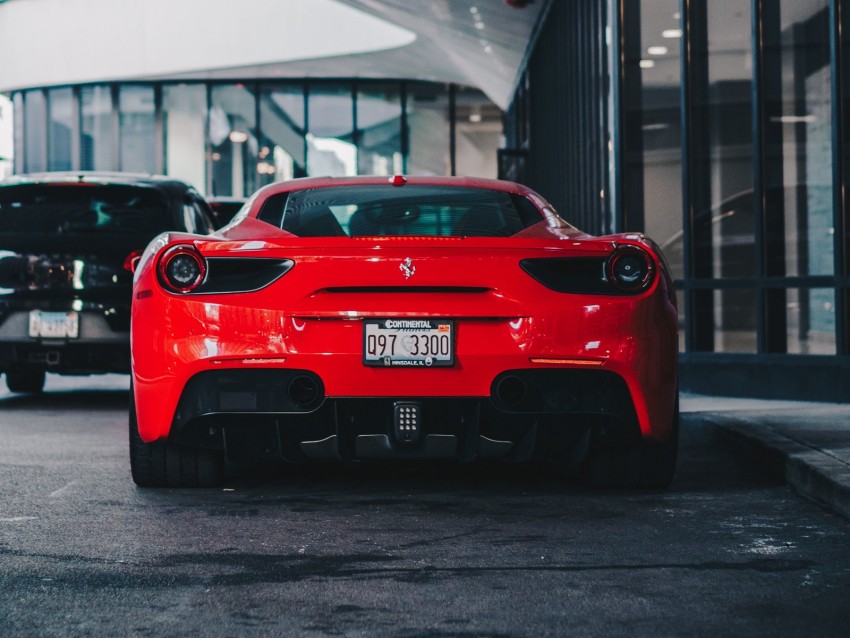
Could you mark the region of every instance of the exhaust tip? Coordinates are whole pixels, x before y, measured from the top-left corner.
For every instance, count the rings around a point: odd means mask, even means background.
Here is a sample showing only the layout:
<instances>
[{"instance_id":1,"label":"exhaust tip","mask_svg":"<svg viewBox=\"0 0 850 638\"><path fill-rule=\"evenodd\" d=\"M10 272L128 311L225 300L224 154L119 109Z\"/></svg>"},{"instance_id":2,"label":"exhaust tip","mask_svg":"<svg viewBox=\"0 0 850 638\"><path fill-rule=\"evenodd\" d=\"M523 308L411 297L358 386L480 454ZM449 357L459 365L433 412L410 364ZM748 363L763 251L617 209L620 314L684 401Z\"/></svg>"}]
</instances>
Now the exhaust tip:
<instances>
[{"instance_id":1,"label":"exhaust tip","mask_svg":"<svg viewBox=\"0 0 850 638\"><path fill-rule=\"evenodd\" d=\"M319 384L315 378L307 375L299 375L291 379L288 386L288 395L297 407L306 407L316 403L320 396L321 391Z\"/></svg>"},{"instance_id":2,"label":"exhaust tip","mask_svg":"<svg viewBox=\"0 0 850 638\"><path fill-rule=\"evenodd\" d=\"M527 386L524 380L517 376L510 375L498 380L496 387L496 396L504 404L513 406L522 402L527 397Z\"/></svg>"}]
</instances>

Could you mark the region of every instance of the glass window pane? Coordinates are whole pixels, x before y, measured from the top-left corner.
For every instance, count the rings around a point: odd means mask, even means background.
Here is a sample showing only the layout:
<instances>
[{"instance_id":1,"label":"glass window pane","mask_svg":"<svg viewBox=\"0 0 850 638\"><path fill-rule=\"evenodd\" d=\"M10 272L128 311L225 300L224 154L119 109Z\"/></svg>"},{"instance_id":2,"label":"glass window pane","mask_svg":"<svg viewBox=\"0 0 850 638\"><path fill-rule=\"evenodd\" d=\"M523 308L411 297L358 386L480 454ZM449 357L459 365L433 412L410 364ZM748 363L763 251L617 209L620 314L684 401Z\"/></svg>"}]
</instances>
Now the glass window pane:
<instances>
[{"instance_id":1,"label":"glass window pane","mask_svg":"<svg viewBox=\"0 0 850 638\"><path fill-rule=\"evenodd\" d=\"M48 109L49 117L48 140L48 170L68 171L72 169L72 157L73 111L73 92L71 88L52 89L48 93Z\"/></svg>"},{"instance_id":2,"label":"glass window pane","mask_svg":"<svg viewBox=\"0 0 850 638\"><path fill-rule=\"evenodd\" d=\"M259 150L259 144L256 135L256 107L254 93L241 84L212 87L211 108L209 116L209 137L212 154L212 194L240 197L246 197L255 191L258 185L256 160Z\"/></svg>"},{"instance_id":3,"label":"glass window pane","mask_svg":"<svg viewBox=\"0 0 850 638\"><path fill-rule=\"evenodd\" d=\"M24 100L22 92L16 92L13 96L13 108L14 112L13 127L14 165L14 172L19 173L24 172L23 164L24 146Z\"/></svg>"},{"instance_id":4,"label":"glass window pane","mask_svg":"<svg viewBox=\"0 0 850 638\"><path fill-rule=\"evenodd\" d=\"M357 174L357 151L354 141L353 105L351 89L347 86L330 86L316 85L309 88L308 143L308 175L352 176Z\"/></svg>"},{"instance_id":5,"label":"glass window pane","mask_svg":"<svg viewBox=\"0 0 850 638\"><path fill-rule=\"evenodd\" d=\"M47 141L45 133L47 118L47 109L45 95L40 89L26 92L25 101L25 145L24 167L26 172L44 171L47 167L46 146Z\"/></svg>"},{"instance_id":6,"label":"glass window pane","mask_svg":"<svg viewBox=\"0 0 850 638\"><path fill-rule=\"evenodd\" d=\"M0 94L0 181L13 172L14 138L13 128L14 124L14 115L13 102L4 95Z\"/></svg>"},{"instance_id":7,"label":"glass window pane","mask_svg":"<svg viewBox=\"0 0 850 638\"><path fill-rule=\"evenodd\" d=\"M744 289L732 288L714 291L714 351L719 352L738 352L753 353L757 352L756 307L754 301L756 294L755 289Z\"/></svg>"},{"instance_id":8,"label":"glass window pane","mask_svg":"<svg viewBox=\"0 0 850 638\"><path fill-rule=\"evenodd\" d=\"M401 146L401 122L402 108L398 84L390 85L371 85L358 91L357 96L357 124L358 174L367 175L382 175L401 174L405 172Z\"/></svg>"},{"instance_id":9,"label":"glass window pane","mask_svg":"<svg viewBox=\"0 0 850 638\"><path fill-rule=\"evenodd\" d=\"M120 157L120 168L122 171L156 173L155 146L155 104L153 86L122 86L119 95Z\"/></svg>"},{"instance_id":10,"label":"glass window pane","mask_svg":"<svg viewBox=\"0 0 850 638\"><path fill-rule=\"evenodd\" d=\"M263 86L260 95L260 145L257 166L259 185L306 176L304 93L304 87L299 84L278 86Z\"/></svg>"},{"instance_id":11,"label":"glass window pane","mask_svg":"<svg viewBox=\"0 0 850 638\"><path fill-rule=\"evenodd\" d=\"M409 149L406 172L413 175L451 175L449 108L448 92L443 85L413 85L408 86L407 105L407 120L409 135Z\"/></svg>"},{"instance_id":12,"label":"glass window pane","mask_svg":"<svg viewBox=\"0 0 850 638\"><path fill-rule=\"evenodd\" d=\"M162 111L165 160L165 172L172 177L185 181L203 192L206 186L205 137L207 113L206 87L202 85L179 85L164 85Z\"/></svg>"},{"instance_id":13,"label":"glass window pane","mask_svg":"<svg viewBox=\"0 0 850 638\"><path fill-rule=\"evenodd\" d=\"M836 355L835 326L835 295L833 289L819 288L787 289L787 352L794 354Z\"/></svg>"},{"instance_id":14,"label":"glass window pane","mask_svg":"<svg viewBox=\"0 0 850 638\"><path fill-rule=\"evenodd\" d=\"M833 221L831 192L832 154L828 0L783 0L783 3L765 3L765 27L766 156L767 178L765 211L768 231L767 246L768 275L806 276L833 273Z\"/></svg>"},{"instance_id":15,"label":"glass window pane","mask_svg":"<svg viewBox=\"0 0 850 638\"><path fill-rule=\"evenodd\" d=\"M540 221L541 214L528 199L504 192L454 187L411 185L400 188L387 184L356 188L326 188L295 191L274 196L265 201L258 218L262 221L282 228L299 236L406 236L464 236L477 237L510 236Z\"/></svg>"},{"instance_id":16,"label":"glass window pane","mask_svg":"<svg viewBox=\"0 0 850 638\"><path fill-rule=\"evenodd\" d=\"M152 188L114 185L105 186L92 184L81 188L76 185L56 185L46 188L28 184L5 187L0 194L0 234L43 236L47 231L55 245L78 243L83 236L89 243L94 235L101 235L106 242L115 241L121 235L150 238L170 227L170 209L168 203L160 192Z\"/></svg>"},{"instance_id":17,"label":"glass window pane","mask_svg":"<svg viewBox=\"0 0 850 638\"><path fill-rule=\"evenodd\" d=\"M684 268L681 257L682 226L680 80L680 58L679 54L680 0L645 0L623 3L624 63L623 107L624 127L622 139L624 158L622 177L622 202L624 230L644 231L661 245L670 258L673 277L682 278ZM710 314L710 307L703 311Z\"/></svg>"},{"instance_id":18,"label":"glass window pane","mask_svg":"<svg viewBox=\"0 0 850 638\"><path fill-rule=\"evenodd\" d=\"M752 277L756 275L755 224L753 208L752 71L750 3L739 0L702 0L693 17L695 29L705 29L704 33L697 34L694 65L693 120L694 163L692 167L692 193L694 206L693 235L694 246L693 255L695 277Z\"/></svg>"},{"instance_id":19,"label":"glass window pane","mask_svg":"<svg viewBox=\"0 0 850 638\"><path fill-rule=\"evenodd\" d=\"M83 87L80 92L81 144L81 170L115 170L114 135L111 88L107 86L95 86L91 87Z\"/></svg>"},{"instance_id":20,"label":"glass window pane","mask_svg":"<svg viewBox=\"0 0 850 638\"><path fill-rule=\"evenodd\" d=\"M502 146L503 127L501 110L480 91L473 89L459 88L456 93L456 155L455 162L457 175L496 178L498 174L498 149Z\"/></svg>"}]
</instances>

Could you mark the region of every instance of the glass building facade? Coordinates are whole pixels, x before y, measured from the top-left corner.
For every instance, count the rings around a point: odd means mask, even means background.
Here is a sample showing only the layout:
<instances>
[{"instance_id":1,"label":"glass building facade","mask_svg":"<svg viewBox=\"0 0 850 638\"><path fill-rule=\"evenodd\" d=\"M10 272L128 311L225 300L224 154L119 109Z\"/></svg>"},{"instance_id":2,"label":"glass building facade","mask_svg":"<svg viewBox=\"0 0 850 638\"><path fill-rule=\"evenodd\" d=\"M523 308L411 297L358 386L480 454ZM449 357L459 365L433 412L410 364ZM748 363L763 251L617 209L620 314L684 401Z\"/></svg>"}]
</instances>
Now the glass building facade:
<instances>
[{"instance_id":1,"label":"glass building facade","mask_svg":"<svg viewBox=\"0 0 850 638\"><path fill-rule=\"evenodd\" d=\"M304 176L388 175L399 173L426 175L470 174L495 177L497 173L497 154L503 135L501 111L478 90L456 85L400 81L262 81L171 83L116 83L21 90L11 95L15 109L15 171L19 173L52 170L94 170L165 174L187 181L209 196L247 197L264 184Z\"/></svg>"},{"instance_id":2,"label":"glass building facade","mask_svg":"<svg viewBox=\"0 0 850 638\"><path fill-rule=\"evenodd\" d=\"M717 393L844 400L850 395L850 329L847 203L850 143L850 0L576 0L570 3L550 2L547 18L534 42L506 120L506 148L501 151L501 175L519 176L550 198L563 215L589 232L640 231L655 239L665 251L677 284L680 316L680 379L683 389Z\"/></svg>"}]
</instances>

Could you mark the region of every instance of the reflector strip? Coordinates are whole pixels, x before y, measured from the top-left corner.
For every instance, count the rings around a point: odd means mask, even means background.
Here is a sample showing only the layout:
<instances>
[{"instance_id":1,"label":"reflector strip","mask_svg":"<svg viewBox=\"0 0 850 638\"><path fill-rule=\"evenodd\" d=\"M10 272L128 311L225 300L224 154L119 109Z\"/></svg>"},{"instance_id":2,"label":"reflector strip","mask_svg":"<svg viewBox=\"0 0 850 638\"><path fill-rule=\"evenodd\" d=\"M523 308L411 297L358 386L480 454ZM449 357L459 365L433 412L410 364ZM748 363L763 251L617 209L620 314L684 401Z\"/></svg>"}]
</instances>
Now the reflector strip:
<instances>
[{"instance_id":1,"label":"reflector strip","mask_svg":"<svg viewBox=\"0 0 850 638\"><path fill-rule=\"evenodd\" d=\"M359 241L370 240L380 240L405 241L424 241L422 240L441 242L455 242L462 241L466 238L459 236L441 236L419 235L412 235L408 236L402 235L366 235L350 237L351 239Z\"/></svg>"},{"instance_id":2,"label":"reflector strip","mask_svg":"<svg viewBox=\"0 0 850 638\"><path fill-rule=\"evenodd\" d=\"M210 364L217 365L233 363L240 363L246 365L258 365L281 364L286 361L286 357L245 358L234 357L230 358L223 358L211 359Z\"/></svg>"},{"instance_id":3,"label":"reflector strip","mask_svg":"<svg viewBox=\"0 0 850 638\"><path fill-rule=\"evenodd\" d=\"M531 363L542 364L571 365L580 366L599 366L605 362L600 360L576 359L544 358L530 358Z\"/></svg>"}]
</instances>

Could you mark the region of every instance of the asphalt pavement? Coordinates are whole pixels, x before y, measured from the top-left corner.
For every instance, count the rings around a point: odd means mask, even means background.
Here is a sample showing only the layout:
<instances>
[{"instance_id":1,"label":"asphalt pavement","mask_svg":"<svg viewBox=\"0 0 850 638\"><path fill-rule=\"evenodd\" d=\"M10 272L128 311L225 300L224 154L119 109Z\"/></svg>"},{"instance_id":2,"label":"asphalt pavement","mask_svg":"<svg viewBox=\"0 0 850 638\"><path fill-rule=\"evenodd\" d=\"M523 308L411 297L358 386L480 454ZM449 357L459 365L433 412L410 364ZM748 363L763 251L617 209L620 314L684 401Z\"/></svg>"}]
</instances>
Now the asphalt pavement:
<instances>
[{"instance_id":1,"label":"asphalt pavement","mask_svg":"<svg viewBox=\"0 0 850 638\"><path fill-rule=\"evenodd\" d=\"M701 428L711 432L721 445L729 449L743 462L779 481L783 481L801 495L850 520L850 404L737 398L691 394L681 394L682 428ZM104 375L85 378L85 386L91 389L122 389L129 386L129 375ZM71 389L80 382L75 378L49 375L45 391ZM8 395L3 383L0 396Z\"/></svg>"},{"instance_id":2,"label":"asphalt pavement","mask_svg":"<svg viewBox=\"0 0 850 638\"><path fill-rule=\"evenodd\" d=\"M701 427L701 418L800 413L802 420L824 406L756 404L686 396L678 472L669 490L595 490L524 467L487 466L248 468L217 489L137 489L130 479L127 454L128 377L51 378L43 396L0 394L0 636L316 636L541 638L547 636L833 636L845 638L850 624L850 527L845 520L737 460L718 444L720 427Z\"/></svg>"},{"instance_id":3,"label":"asphalt pavement","mask_svg":"<svg viewBox=\"0 0 850 638\"><path fill-rule=\"evenodd\" d=\"M784 481L799 493L850 520L850 404L729 398L688 394L681 397L682 428L705 427L712 431L719 441L740 459L776 479Z\"/></svg>"}]
</instances>

